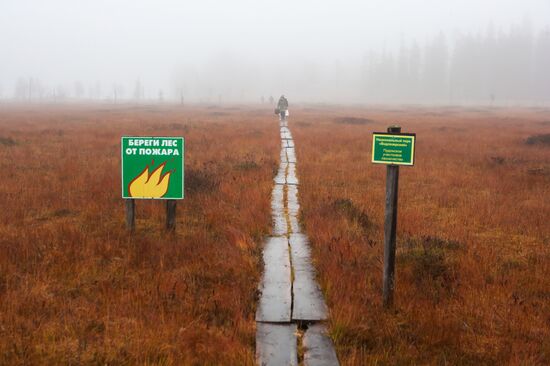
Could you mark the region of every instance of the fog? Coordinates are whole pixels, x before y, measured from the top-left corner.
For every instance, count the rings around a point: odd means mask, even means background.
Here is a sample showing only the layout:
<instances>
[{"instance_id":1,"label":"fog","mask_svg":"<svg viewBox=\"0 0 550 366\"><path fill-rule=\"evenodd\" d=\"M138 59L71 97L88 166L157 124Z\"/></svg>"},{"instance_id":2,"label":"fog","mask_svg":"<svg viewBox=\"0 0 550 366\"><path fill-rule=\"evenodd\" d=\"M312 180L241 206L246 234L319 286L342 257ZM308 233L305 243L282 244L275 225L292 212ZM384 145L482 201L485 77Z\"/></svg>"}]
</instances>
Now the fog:
<instances>
[{"instance_id":1,"label":"fog","mask_svg":"<svg viewBox=\"0 0 550 366\"><path fill-rule=\"evenodd\" d=\"M113 102L162 102L251 103L286 94L291 102L352 103L520 104L549 104L550 97L550 0L390 0L386 1L316 0L270 0L196 1L154 0L0 0L0 98L31 102L95 100Z\"/></svg>"}]
</instances>

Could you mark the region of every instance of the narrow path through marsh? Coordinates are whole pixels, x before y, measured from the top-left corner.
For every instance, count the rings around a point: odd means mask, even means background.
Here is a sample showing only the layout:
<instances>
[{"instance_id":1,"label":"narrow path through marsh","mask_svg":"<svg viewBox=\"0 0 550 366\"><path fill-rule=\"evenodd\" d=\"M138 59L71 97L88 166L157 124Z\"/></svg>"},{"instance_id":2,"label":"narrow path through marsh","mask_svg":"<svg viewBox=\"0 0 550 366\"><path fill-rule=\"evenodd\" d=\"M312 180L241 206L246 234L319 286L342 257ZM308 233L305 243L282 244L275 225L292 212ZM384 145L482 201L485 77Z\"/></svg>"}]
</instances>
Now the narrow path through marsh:
<instances>
[{"instance_id":1,"label":"narrow path through marsh","mask_svg":"<svg viewBox=\"0 0 550 366\"><path fill-rule=\"evenodd\" d=\"M274 226L272 236L267 238L263 252L264 272L260 288L261 293L256 314L257 329L256 340L256 360L259 365L339 365L332 341L327 335L323 322L327 317L327 308L322 294L316 281L315 270L311 262L310 251L307 236L301 229L298 220L299 209L295 146L286 120L280 120L281 151L279 168L272 194L271 202Z\"/></svg>"}]
</instances>

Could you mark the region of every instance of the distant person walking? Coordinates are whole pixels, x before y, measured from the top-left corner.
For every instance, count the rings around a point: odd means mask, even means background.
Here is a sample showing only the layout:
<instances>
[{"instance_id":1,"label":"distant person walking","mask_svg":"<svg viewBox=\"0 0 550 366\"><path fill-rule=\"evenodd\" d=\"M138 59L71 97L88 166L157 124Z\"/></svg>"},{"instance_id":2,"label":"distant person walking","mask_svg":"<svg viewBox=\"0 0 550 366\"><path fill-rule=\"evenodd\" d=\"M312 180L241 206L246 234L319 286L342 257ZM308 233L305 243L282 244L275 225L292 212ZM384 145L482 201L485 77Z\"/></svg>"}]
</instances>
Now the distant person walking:
<instances>
[{"instance_id":1,"label":"distant person walking","mask_svg":"<svg viewBox=\"0 0 550 366\"><path fill-rule=\"evenodd\" d=\"M279 112L281 120L283 120L286 118L288 107L288 101L285 97L284 95L281 95L278 102L277 108Z\"/></svg>"}]
</instances>

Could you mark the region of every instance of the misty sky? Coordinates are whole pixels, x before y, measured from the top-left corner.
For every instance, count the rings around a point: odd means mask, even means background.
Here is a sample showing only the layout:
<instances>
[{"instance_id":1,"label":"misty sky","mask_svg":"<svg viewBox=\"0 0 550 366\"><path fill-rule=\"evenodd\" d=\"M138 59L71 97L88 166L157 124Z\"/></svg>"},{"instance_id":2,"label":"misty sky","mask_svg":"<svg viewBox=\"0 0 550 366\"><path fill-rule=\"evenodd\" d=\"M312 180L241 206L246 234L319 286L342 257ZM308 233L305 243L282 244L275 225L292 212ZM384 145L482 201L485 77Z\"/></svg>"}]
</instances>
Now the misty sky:
<instances>
[{"instance_id":1,"label":"misty sky","mask_svg":"<svg viewBox=\"0 0 550 366\"><path fill-rule=\"evenodd\" d=\"M489 24L504 30L527 21L537 30L550 26L550 0L388 0L384 1L318 0L282 0L278 1L248 0L217 1L133 0L0 0L0 82L5 94L10 94L18 77L35 77L48 84L71 83L78 79L86 83L100 82L107 87L115 82L130 86L139 78L150 90L173 87L177 78L203 78L215 87L217 78L225 78L224 63L230 65L229 70L244 69L257 76L257 83L265 83L265 93L280 93L267 82L282 70L293 68L304 69L307 65L352 64L360 62L369 49L396 49L402 41L409 42L414 39L421 43L441 31L449 36L470 32L485 32Z\"/></svg>"}]
</instances>

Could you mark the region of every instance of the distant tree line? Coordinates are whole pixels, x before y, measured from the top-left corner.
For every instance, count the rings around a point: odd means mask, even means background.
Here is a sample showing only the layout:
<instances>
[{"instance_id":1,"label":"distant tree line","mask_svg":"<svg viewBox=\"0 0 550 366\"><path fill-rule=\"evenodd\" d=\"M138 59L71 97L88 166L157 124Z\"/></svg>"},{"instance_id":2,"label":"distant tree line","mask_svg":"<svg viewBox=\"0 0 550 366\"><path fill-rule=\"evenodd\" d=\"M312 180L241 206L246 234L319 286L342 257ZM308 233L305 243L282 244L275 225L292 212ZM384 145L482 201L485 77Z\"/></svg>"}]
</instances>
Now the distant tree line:
<instances>
[{"instance_id":1,"label":"distant tree line","mask_svg":"<svg viewBox=\"0 0 550 366\"><path fill-rule=\"evenodd\" d=\"M485 34L469 34L456 36L453 42L449 42L442 32L421 47L415 42L408 44L403 43L397 52L370 52L366 55L362 68L362 94L370 100L381 101L463 103L536 102L550 102L550 28L534 33L528 24L511 28L508 32L496 31L491 26Z\"/></svg>"},{"instance_id":2,"label":"distant tree line","mask_svg":"<svg viewBox=\"0 0 550 366\"><path fill-rule=\"evenodd\" d=\"M154 97L146 99L146 91L144 86L139 79L135 83L132 94L126 93L127 89L123 83L116 82L111 84L110 88L103 88L99 81L90 84L86 86L82 81L75 81L71 84L59 84L53 87L45 84L38 77L19 77L15 84L13 98L18 101L28 102L75 101L81 101L100 100L113 102L122 101L131 101L138 102L155 99L161 100L164 92L160 89ZM0 99L4 96L0 91Z\"/></svg>"},{"instance_id":3,"label":"distant tree line","mask_svg":"<svg viewBox=\"0 0 550 366\"><path fill-rule=\"evenodd\" d=\"M13 95L14 99L21 101L61 101L69 99L102 99L101 84L97 82L86 87L84 83L80 81L75 81L72 85L62 84L55 86L51 86L44 84L38 77L19 77L16 82Z\"/></svg>"},{"instance_id":4,"label":"distant tree line","mask_svg":"<svg viewBox=\"0 0 550 366\"><path fill-rule=\"evenodd\" d=\"M146 88L139 78L135 82L123 83L115 81L102 87L100 82L84 83L80 81L55 86L45 85L38 77L20 77L15 84L13 98L23 101L101 100L105 101L162 102L166 99L181 104L185 101L211 103L261 101L271 95L287 94L294 100L322 102L478 104L500 104L521 103L525 104L550 103L550 28L534 32L528 21L504 31L490 26L485 32L474 34L462 34L450 36L440 33L423 43L415 41L402 41L400 47L366 52L361 62L338 59L339 55L328 56L322 60L312 60L285 65L262 65L247 63L236 57L214 57L210 62L182 67L172 79L167 94L161 89ZM5 84L0 90L0 98L10 97Z\"/></svg>"}]
</instances>

